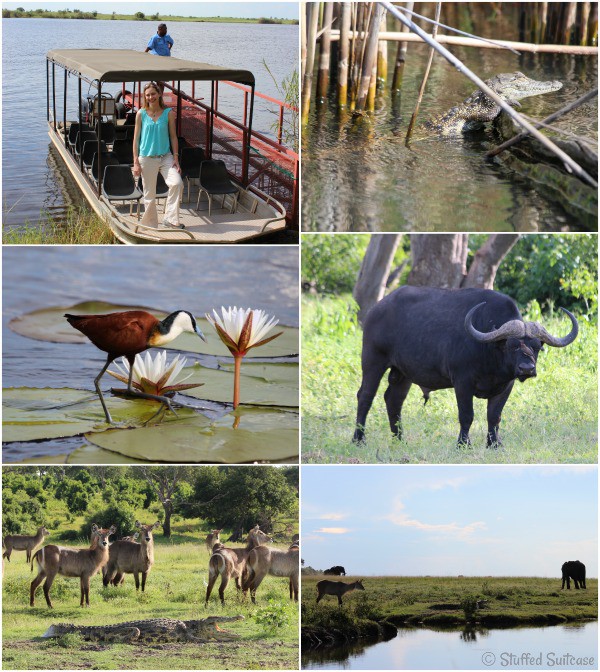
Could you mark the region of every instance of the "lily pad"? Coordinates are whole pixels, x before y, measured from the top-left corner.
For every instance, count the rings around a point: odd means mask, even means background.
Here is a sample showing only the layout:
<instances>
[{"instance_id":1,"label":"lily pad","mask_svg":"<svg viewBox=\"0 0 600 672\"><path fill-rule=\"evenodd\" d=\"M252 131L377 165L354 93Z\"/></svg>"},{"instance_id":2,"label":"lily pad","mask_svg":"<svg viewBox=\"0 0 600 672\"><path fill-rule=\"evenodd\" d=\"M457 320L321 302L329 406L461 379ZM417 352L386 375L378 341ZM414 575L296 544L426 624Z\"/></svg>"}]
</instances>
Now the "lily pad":
<instances>
[{"instance_id":1,"label":"lily pad","mask_svg":"<svg viewBox=\"0 0 600 672\"><path fill-rule=\"evenodd\" d=\"M64 317L64 313L83 314L100 314L130 310L145 310L160 319L167 316L168 312L142 306L121 305L98 301L80 302L70 307L58 306L35 310L10 320L8 327L20 335L37 340L61 343L88 343L87 337L69 325ZM187 333L181 335L165 348L208 355L219 356L229 355L229 351L220 339L208 321L204 317L196 316L198 325L207 338L208 342L204 342L195 335ZM293 355L299 353L299 329L277 325L275 331L283 331L282 335L263 346L251 350L246 358L259 357L276 357Z\"/></svg>"},{"instance_id":2,"label":"lily pad","mask_svg":"<svg viewBox=\"0 0 600 672\"><path fill-rule=\"evenodd\" d=\"M247 404L295 408L299 407L298 370L298 365L274 365L250 364L244 361L241 368L240 391L241 404ZM232 403L234 376L232 371L221 369L211 369L198 364L184 370L193 373L186 383L205 383L202 387L187 390L186 395L201 399L208 399L224 403ZM282 382L269 382L275 379Z\"/></svg>"},{"instance_id":3,"label":"lily pad","mask_svg":"<svg viewBox=\"0 0 600 672\"><path fill-rule=\"evenodd\" d=\"M84 443L84 445L70 453L66 458L65 462L69 464L97 465L102 464L144 464L147 460L136 460L130 457L108 450L103 449L93 444L88 443Z\"/></svg>"},{"instance_id":4,"label":"lily pad","mask_svg":"<svg viewBox=\"0 0 600 672\"><path fill-rule=\"evenodd\" d=\"M98 446L121 454L130 458L155 462L192 463L238 463L260 461L298 461L299 443L298 420L297 414L261 409L239 409L235 415L230 414L212 423L200 416L166 426L162 425L125 431L114 430L86 435L87 440ZM237 422L237 428L232 427Z\"/></svg>"},{"instance_id":5,"label":"lily pad","mask_svg":"<svg viewBox=\"0 0 600 672\"><path fill-rule=\"evenodd\" d=\"M97 395L84 391L67 388L8 388L3 390L3 441L29 441L72 436L93 431L101 432L112 426L106 423L104 413ZM113 397L105 393L107 404L114 422L124 427L141 426L157 412L157 403L148 400ZM194 411L182 408L178 412L179 418L196 415ZM167 423L178 419L168 412L162 421Z\"/></svg>"}]
</instances>

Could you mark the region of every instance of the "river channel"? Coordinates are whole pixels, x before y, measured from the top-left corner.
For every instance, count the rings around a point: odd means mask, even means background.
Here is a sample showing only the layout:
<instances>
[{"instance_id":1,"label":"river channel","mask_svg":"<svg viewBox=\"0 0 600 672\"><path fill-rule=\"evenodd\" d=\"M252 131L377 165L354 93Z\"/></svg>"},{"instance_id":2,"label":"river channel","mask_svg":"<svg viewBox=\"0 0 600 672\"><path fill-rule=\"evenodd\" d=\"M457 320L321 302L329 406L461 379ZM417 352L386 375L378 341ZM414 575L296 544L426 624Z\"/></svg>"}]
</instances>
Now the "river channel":
<instances>
[{"instance_id":1,"label":"river channel","mask_svg":"<svg viewBox=\"0 0 600 672\"><path fill-rule=\"evenodd\" d=\"M2 97L2 139L3 143L2 206L3 222L5 226L21 225L27 221L37 223L42 209L82 202L82 198L64 166L50 147L46 119L46 53L52 48L106 48L143 50L156 29L155 22L51 19L3 19L2 44L3 74ZM298 25L278 25L180 22L168 27L174 41L173 56L212 64L249 69L255 74L257 92L280 99L276 86L263 63L263 58L278 84L298 67ZM240 119L243 100L241 92L223 85L219 91L219 109ZM253 127L269 136L271 124L277 119L274 106L257 99ZM70 113L75 116L77 108L76 83L72 78L70 88L76 95L69 100ZM196 87L197 95L210 96L207 84L204 89Z\"/></svg>"},{"instance_id":2,"label":"river channel","mask_svg":"<svg viewBox=\"0 0 600 672\"><path fill-rule=\"evenodd\" d=\"M497 669L597 669L598 622L574 625L466 631L400 628L396 637L388 641L370 645L355 645L302 654L302 668L310 670L399 670L436 669L440 670Z\"/></svg>"}]
</instances>

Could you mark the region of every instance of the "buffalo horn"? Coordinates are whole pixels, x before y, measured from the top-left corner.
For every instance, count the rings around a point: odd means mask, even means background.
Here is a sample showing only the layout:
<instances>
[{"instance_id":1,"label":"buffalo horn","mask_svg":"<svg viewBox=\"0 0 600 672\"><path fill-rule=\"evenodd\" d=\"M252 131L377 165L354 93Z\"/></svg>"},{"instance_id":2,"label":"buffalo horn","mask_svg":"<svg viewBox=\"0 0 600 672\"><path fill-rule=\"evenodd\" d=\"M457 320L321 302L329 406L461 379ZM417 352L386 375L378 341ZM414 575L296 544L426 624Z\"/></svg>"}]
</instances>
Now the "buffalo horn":
<instances>
[{"instance_id":1,"label":"buffalo horn","mask_svg":"<svg viewBox=\"0 0 600 672\"><path fill-rule=\"evenodd\" d=\"M570 319L572 323L572 328L570 333L566 336L561 338L552 336L542 325L536 322L526 322L519 320L512 320L502 325L497 329L486 333L480 332L472 325L472 318L477 309L487 302L483 302L470 309L465 318L465 328L470 335L476 340L484 343L504 340L510 337L519 338L536 338L550 346L555 347L565 347L574 341L578 334L578 323L574 315L564 308L560 308Z\"/></svg>"}]
</instances>

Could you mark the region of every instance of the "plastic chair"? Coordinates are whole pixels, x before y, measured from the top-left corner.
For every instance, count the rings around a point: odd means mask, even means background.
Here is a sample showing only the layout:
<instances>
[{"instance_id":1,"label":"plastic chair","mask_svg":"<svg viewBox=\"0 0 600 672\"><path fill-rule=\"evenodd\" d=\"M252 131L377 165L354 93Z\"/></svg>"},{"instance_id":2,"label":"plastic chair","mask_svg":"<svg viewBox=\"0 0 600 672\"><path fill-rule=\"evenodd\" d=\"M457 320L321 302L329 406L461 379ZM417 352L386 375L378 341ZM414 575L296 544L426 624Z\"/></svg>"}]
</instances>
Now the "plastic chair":
<instances>
[{"instance_id":1,"label":"plastic chair","mask_svg":"<svg viewBox=\"0 0 600 672\"><path fill-rule=\"evenodd\" d=\"M101 123L101 129L100 138L107 143L105 144L112 145L115 140L116 135L115 124L111 121L106 122L97 122L94 130L98 135L98 128Z\"/></svg>"},{"instance_id":2,"label":"plastic chair","mask_svg":"<svg viewBox=\"0 0 600 672\"><path fill-rule=\"evenodd\" d=\"M133 139L122 139L116 138L113 144L112 150L118 158L120 163L132 166L134 162L133 157Z\"/></svg>"},{"instance_id":3,"label":"plastic chair","mask_svg":"<svg viewBox=\"0 0 600 672\"><path fill-rule=\"evenodd\" d=\"M81 131L85 131L92 130L87 123L72 122L69 128L68 139L69 150L70 149L72 153L75 153L75 147L78 133Z\"/></svg>"},{"instance_id":4,"label":"plastic chair","mask_svg":"<svg viewBox=\"0 0 600 672\"><path fill-rule=\"evenodd\" d=\"M203 149L198 147L191 147L185 146L180 149L180 166L182 179L185 179L187 183L187 202L190 202L190 180L199 179L200 173L200 165L205 159L205 154Z\"/></svg>"},{"instance_id":5,"label":"plastic chair","mask_svg":"<svg viewBox=\"0 0 600 672\"><path fill-rule=\"evenodd\" d=\"M95 132L91 130L85 131L80 130L77 135L74 148L75 157L79 157L83 149L84 144L88 141L95 141L97 144L98 138Z\"/></svg>"},{"instance_id":6,"label":"plastic chair","mask_svg":"<svg viewBox=\"0 0 600 672\"><path fill-rule=\"evenodd\" d=\"M211 215L212 197L215 195L223 195L221 207L224 207L225 196L228 194L235 194L230 212L235 212L239 190L232 182L225 164L223 160L206 160L201 163L199 181L199 195L196 209L198 210L200 202L201 193L204 192L208 195L209 207L208 214Z\"/></svg>"},{"instance_id":7,"label":"plastic chair","mask_svg":"<svg viewBox=\"0 0 600 672\"><path fill-rule=\"evenodd\" d=\"M82 155L83 166L88 170L91 170L92 165L94 157L98 150L98 140L86 140L83 146ZM101 151L106 152L107 148L105 142L101 140L100 147Z\"/></svg>"},{"instance_id":8,"label":"plastic chair","mask_svg":"<svg viewBox=\"0 0 600 672\"><path fill-rule=\"evenodd\" d=\"M97 152L93 157L91 169L91 175L93 182L97 184L99 172L98 168L99 162L104 175L105 166L114 165L120 165L118 159L113 152L107 151L102 151L99 158ZM127 165L126 168L130 169Z\"/></svg>"},{"instance_id":9,"label":"plastic chair","mask_svg":"<svg viewBox=\"0 0 600 672\"><path fill-rule=\"evenodd\" d=\"M104 170L102 193L105 198L110 201L130 201L130 215L132 214L133 208L133 203L137 201L137 219L140 220L140 209L139 204L143 194L141 190L137 188L135 181L129 166L121 165L107 165Z\"/></svg>"}]
</instances>

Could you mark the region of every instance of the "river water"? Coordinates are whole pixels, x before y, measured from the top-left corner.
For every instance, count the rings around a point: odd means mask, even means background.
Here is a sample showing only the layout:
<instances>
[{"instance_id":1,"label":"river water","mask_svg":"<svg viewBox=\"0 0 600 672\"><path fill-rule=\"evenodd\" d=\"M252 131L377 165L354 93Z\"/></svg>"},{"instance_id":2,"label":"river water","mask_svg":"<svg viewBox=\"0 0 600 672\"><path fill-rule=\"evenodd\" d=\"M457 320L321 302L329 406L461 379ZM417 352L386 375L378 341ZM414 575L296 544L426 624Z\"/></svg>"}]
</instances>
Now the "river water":
<instances>
[{"instance_id":1,"label":"river water","mask_svg":"<svg viewBox=\"0 0 600 672\"><path fill-rule=\"evenodd\" d=\"M308 123L302 132L302 230L319 231L544 231L584 230L577 217L541 195L539 190L482 156L495 137L491 130L472 134L466 139L429 139L413 142L409 150L403 143L428 55L428 47L413 43L409 44L401 97L392 100L389 88L392 79L396 42L389 49L388 88L379 96L373 117L354 120L346 113L337 112L334 93L320 105L313 99ZM542 119L597 86L597 57L523 53L520 57L504 50L451 47L451 51L483 79L518 70L537 80L560 80L564 85L559 91L522 100L521 112ZM475 86L442 58L436 55L420 111L419 123L458 104L475 90ZM572 133L597 139L598 98L562 118L559 125ZM474 29L479 34L516 40L516 17L512 25L505 18L504 24L477 25ZM511 9L505 4L502 12L510 13Z\"/></svg>"},{"instance_id":2,"label":"river water","mask_svg":"<svg viewBox=\"0 0 600 672\"><path fill-rule=\"evenodd\" d=\"M3 305L3 386L60 387L63 383L61 371L69 370L69 385L89 389L105 355L88 342L78 349L80 356L73 361L73 348L61 343L52 343L24 338L6 327L12 318L37 309L58 306L67 307L82 301L97 300L123 305L138 305L168 312L183 308L198 316L221 306L240 305L263 309L288 326L298 327L298 254L296 248L278 247L273 248L228 246L194 248L98 246L4 246L2 255Z\"/></svg>"},{"instance_id":3,"label":"river water","mask_svg":"<svg viewBox=\"0 0 600 672\"><path fill-rule=\"evenodd\" d=\"M311 670L405 670L436 669L440 670L493 669L598 669L598 623L594 622L585 624L547 627L499 629L479 631L438 631L430 629L399 629L397 638L373 645L345 647L333 650L303 654L301 668Z\"/></svg>"},{"instance_id":4,"label":"river water","mask_svg":"<svg viewBox=\"0 0 600 672\"><path fill-rule=\"evenodd\" d=\"M3 75L2 98L2 137L3 143L2 210L4 226L18 225L28 221L36 224L42 209L72 203L80 203L82 198L54 150L49 149L46 120L46 53L53 48L106 48L143 50L156 28L155 22L49 19L3 19L2 42ZM182 23L169 25L169 31L174 40L173 55L180 58L251 70L256 77L256 91L280 99L276 86L263 63L263 58L278 84L298 67L298 26L286 25L197 23ZM219 109L239 120L241 115L242 94L231 87L221 86L219 90ZM276 117L272 112L275 107L256 98L254 128L271 136L270 127ZM77 107L77 81L71 77L69 87L75 95L69 102L71 113L75 115ZM210 95L207 84L202 84L197 95L206 97ZM84 82L83 93L88 92Z\"/></svg>"}]
</instances>

